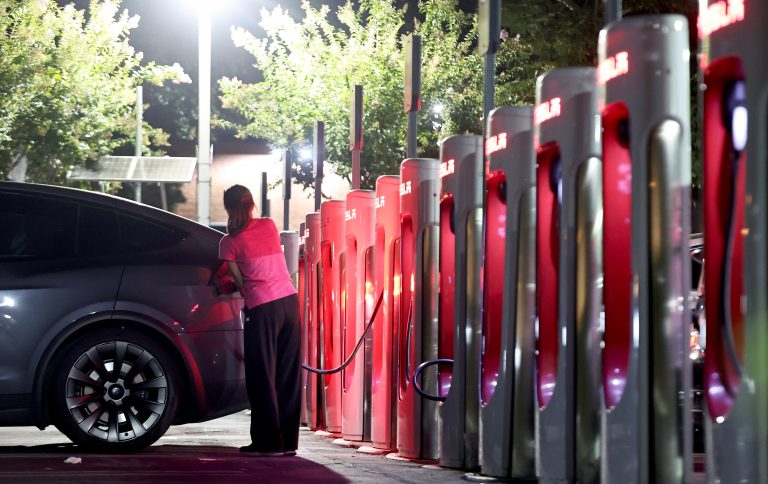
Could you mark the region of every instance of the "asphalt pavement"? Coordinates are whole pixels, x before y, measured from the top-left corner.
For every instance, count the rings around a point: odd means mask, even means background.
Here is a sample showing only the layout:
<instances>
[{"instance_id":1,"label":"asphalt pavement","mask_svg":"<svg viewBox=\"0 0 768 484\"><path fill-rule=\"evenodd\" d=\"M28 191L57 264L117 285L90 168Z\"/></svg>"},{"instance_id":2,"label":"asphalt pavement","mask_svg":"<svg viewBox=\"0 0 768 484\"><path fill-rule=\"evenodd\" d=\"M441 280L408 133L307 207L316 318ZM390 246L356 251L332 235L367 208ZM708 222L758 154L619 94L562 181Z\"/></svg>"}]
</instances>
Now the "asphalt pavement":
<instances>
[{"instance_id":1,"label":"asphalt pavement","mask_svg":"<svg viewBox=\"0 0 768 484\"><path fill-rule=\"evenodd\" d=\"M253 457L241 454L237 447L251 443L248 434L249 416L243 412L209 422L172 427L157 443L141 452L121 454L103 454L83 452L52 426L42 431L32 427L0 428L0 483L122 483L143 484L159 482L168 483L236 483L240 482L289 483L420 483L429 482L450 483L467 482L465 472L441 468L434 462L410 462L362 452L355 446L305 429L301 430L298 455L294 457Z\"/></svg>"}]
</instances>

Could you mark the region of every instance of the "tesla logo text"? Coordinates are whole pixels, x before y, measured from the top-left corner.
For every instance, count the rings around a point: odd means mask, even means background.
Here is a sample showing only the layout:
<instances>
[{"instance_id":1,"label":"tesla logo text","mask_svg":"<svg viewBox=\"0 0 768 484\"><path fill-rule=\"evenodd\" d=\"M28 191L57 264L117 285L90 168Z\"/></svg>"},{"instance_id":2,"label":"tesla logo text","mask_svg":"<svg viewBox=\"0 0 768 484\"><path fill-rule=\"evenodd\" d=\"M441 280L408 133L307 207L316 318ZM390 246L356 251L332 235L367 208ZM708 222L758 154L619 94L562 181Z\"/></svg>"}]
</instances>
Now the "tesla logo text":
<instances>
[{"instance_id":1,"label":"tesla logo text","mask_svg":"<svg viewBox=\"0 0 768 484\"><path fill-rule=\"evenodd\" d=\"M444 162L439 165L439 176L442 178L446 176L454 173L455 169L455 159L450 159Z\"/></svg>"},{"instance_id":2,"label":"tesla logo text","mask_svg":"<svg viewBox=\"0 0 768 484\"><path fill-rule=\"evenodd\" d=\"M375 208L377 209L385 207L385 196L380 196L375 199Z\"/></svg>"},{"instance_id":3,"label":"tesla logo text","mask_svg":"<svg viewBox=\"0 0 768 484\"><path fill-rule=\"evenodd\" d=\"M713 33L732 24L742 21L745 17L745 0L720 0L708 6L705 10L701 12L698 21L698 29L700 37L708 36Z\"/></svg>"},{"instance_id":4,"label":"tesla logo text","mask_svg":"<svg viewBox=\"0 0 768 484\"><path fill-rule=\"evenodd\" d=\"M534 125L539 125L547 121L560 116L561 112L561 98L557 97L544 102L537 106L534 112Z\"/></svg>"},{"instance_id":5,"label":"tesla logo text","mask_svg":"<svg viewBox=\"0 0 768 484\"><path fill-rule=\"evenodd\" d=\"M349 221L355 219L356 219L356 209L353 209L345 211L345 221Z\"/></svg>"},{"instance_id":6,"label":"tesla logo text","mask_svg":"<svg viewBox=\"0 0 768 484\"><path fill-rule=\"evenodd\" d=\"M494 135L487 138L485 145L485 155L488 156L493 153L506 149L507 143L507 133L499 133L498 135Z\"/></svg>"},{"instance_id":7,"label":"tesla logo text","mask_svg":"<svg viewBox=\"0 0 768 484\"><path fill-rule=\"evenodd\" d=\"M400 186L400 196L403 196L411 193L412 190L411 185L411 181L406 181L408 182L401 183Z\"/></svg>"},{"instance_id":8,"label":"tesla logo text","mask_svg":"<svg viewBox=\"0 0 768 484\"><path fill-rule=\"evenodd\" d=\"M616 54L601 61L598 67L598 84L604 84L611 80L626 74L629 72L629 57L628 52L624 51Z\"/></svg>"}]
</instances>

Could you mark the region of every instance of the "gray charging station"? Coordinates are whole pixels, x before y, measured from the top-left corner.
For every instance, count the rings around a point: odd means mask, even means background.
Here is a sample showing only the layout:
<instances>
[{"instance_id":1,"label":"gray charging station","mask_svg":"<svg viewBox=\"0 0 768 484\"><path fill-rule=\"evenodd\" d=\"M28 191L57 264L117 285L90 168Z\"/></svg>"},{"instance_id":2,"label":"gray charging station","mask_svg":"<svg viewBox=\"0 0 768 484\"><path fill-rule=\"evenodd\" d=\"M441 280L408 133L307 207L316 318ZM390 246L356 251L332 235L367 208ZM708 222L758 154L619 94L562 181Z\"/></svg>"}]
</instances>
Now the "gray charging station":
<instances>
[{"instance_id":1,"label":"gray charging station","mask_svg":"<svg viewBox=\"0 0 768 484\"><path fill-rule=\"evenodd\" d=\"M535 477L534 381L535 263L535 201L532 108L504 106L491 111L487 124L485 144L486 166L483 318L480 369L480 466L482 474L501 478L530 479Z\"/></svg>"},{"instance_id":2,"label":"gray charging station","mask_svg":"<svg viewBox=\"0 0 768 484\"><path fill-rule=\"evenodd\" d=\"M371 332L363 334L377 298L374 293L373 252L374 238L374 207L375 193L370 190L352 190L346 196L344 217L345 249L343 255L342 274L342 361L346 361L352 353L360 338L365 338L362 348L356 355L352 363L342 371L342 435L344 439L356 441L371 441L371 391L373 342Z\"/></svg>"},{"instance_id":3,"label":"gray charging station","mask_svg":"<svg viewBox=\"0 0 768 484\"><path fill-rule=\"evenodd\" d=\"M600 31L598 76L599 102L603 128L603 244L605 309L602 362L602 389L606 406L602 423L602 481L613 483L680 482L691 477L690 366L688 355L690 263L688 248L690 232L690 118L688 26L685 17L677 15L628 16Z\"/></svg>"},{"instance_id":4,"label":"gray charging station","mask_svg":"<svg viewBox=\"0 0 768 484\"><path fill-rule=\"evenodd\" d=\"M308 309L307 298L307 265L305 249L306 237L305 233L306 229L306 221L300 222L299 231L298 262L297 287L299 303L301 326L301 358L302 364L307 364L307 326L308 318L307 313ZM301 425L308 426L307 401L306 387L308 372L302 370L301 375L302 383L300 421Z\"/></svg>"},{"instance_id":5,"label":"gray charging station","mask_svg":"<svg viewBox=\"0 0 768 484\"><path fill-rule=\"evenodd\" d=\"M321 232L320 213L313 212L306 215L305 248L305 253L307 268L307 281L306 285L308 305L306 313L306 323L303 334L306 344L307 352L305 356L306 364L311 367L320 368L320 352L321 348L320 325L321 300L320 295L320 240ZM310 429L317 430L325 427L322 394L323 396L321 375L307 371L305 387L307 423Z\"/></svg>"},{"instance_id":6,"label":"gray charging station","mask_svg":"<svg viewBox=\"0 0 768 484\"><path fill-rule=\"evenodd\" d=\"M286 262L287 268L295 287L298 283L297 281L299 266L299 233L295 231L281 231L279 235L280 235L281 244Z\"/></svg>"},{"instance_id":7,"label":"gray charging station","mask_svg":"<svg viewBox=\"0 0 768 484\"><path fill-rule=\"evenodd\" d=\"M596 69L585 67L555 69L541 76L537 83L537 104L534 119L538 158L537 169L538 224L537 255L541 265L554 272L553 277L537 287L540 306L539 311L539 338L550 337L550 343L539 342L539 359L550 359L547 363L538 366L537 390L539 395L547 394L547 404L539 400L537 419L538 473L541 482L595 482L599 480L600 452L600 322L602 298L602 167L600 157L600 125L597 113ZM554 375L543 375L545 369L554 369Z\"/></svg>"},{"instance_id":8,"label":"gray charging station","mask_svg":"<svg viewBox=\"0 0 768 484\"><path fill-rule=\"evenodd\" d=\"M380 449L396 449L397 395L398 331L400 308L400 279L395 278L395 263L399 264L400 212L400 176L384 175L376 180L374 265L376 298L383 294L382 304L373 327L373 372L371 412L372 416L371 438L373 447Z\"/></svg>"},{"instance_id":9,"label":"gray charging station","mask_svg":"<svg viewBox=\"0 0 768 484\"><path fill-rule=\"evenodd\" d=\"M320 319L322 369L338 368L342 362L342 340L341 301L342 283L341 274L342 256L345 248L344 227L345 200L327 200L320 205L321 230L320 258L321 266L321 303L322 313ZM326 430L331 433L341 433L342 415L342 394L341 373L321 375L323 382Z\"/></svg>"},{"instance_id":10,"label":"gray charging station","mask_svg":"<svg viewBox=\"0 0 768 484\"><path fill-rule=\"evenodd\" d=\"M439 331L438 358L453 358L452 366L438 366L439 394L445 398L440 407L440 462L441 466L472 470L478 468L479 424L479 372L482 316L481 275L483 252L483 137L471 135L454 135L441 142L439 173L441 177L440 217L439 296Z\"/></svg>"},{"instance_id":11,"label":"gray charging station","mask_svg":"<svg viewBox=\"0 0 768 484\"><path fill-rule=\"evenodd\" d=\"M746 0L725 2L700 1L701 74L702 88L700 92L704 197L705 315L699 315L699 321L707 321L700 329L707 336L702 376L704 408L706 467L709 482L768 482L768 421L765 410L768 405L768 326L764 323L768 309L768 256L766 252L768 192L768 146L765 141L768 130L768 65L766 61L768 6L766 2Z\"/></svg>"},{"instance_id":12,"label":"gray charging station","mask_svg":"<svg viewBox=\"0 0 768 484\"><path fill-rule=\"evenodd\" d=\"M439 160L411 158L403 161L401 167L400 200L401 224L400 259L394 277L399 275L401 308L398 335L398 407L397 446L399 456L416 459L438 459L439 427L437 402L422 399L415 391L411 379L416 368L421 362L437 358L438 349L438 297L439 205L440 181L438 175ZM433 394L437 392L437 380L431 372L426 372L421 383L423 390Z\"/></svg>"}]
</instances>

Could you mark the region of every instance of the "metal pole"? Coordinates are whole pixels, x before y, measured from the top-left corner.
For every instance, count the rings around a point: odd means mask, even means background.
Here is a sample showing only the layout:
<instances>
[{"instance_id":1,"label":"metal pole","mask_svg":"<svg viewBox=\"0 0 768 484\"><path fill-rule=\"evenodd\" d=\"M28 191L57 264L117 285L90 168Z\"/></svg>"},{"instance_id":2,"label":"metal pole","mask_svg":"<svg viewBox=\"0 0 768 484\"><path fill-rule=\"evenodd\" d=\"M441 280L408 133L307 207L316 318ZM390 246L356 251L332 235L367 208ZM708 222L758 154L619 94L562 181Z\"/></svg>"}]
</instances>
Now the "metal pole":
<instances>
[{"instance_id":1,"label":"metal pole","mask_svg":"<svg viewBox=\"0 0 768 484\"><path fill-rule=\"evenodd\" d=\"M479 53L484 57L483 129L483 133L486 134L488 117L495 104L495 57L500 45L500 32L501 4L500 0L480 0L478 14L479 31L478 46Z\"/></svg>"},{"instance_id":2,"label":"metal pole","mask_svg":"<svg viewBox=\"0 0 768 484\"><path fill-rule=\"evenodd\" d=\"M262 172L260 193L261 195L261 217L269 217L269 210L268 203L269 205L268 194L268 185L267 172Z\"/></svg>"},{"instance_id":3,"label":"metal pole","mask_svg":"<svg viewBox=\"0 0 768 484\"><path fill-rule=\"evenodd\" d=\"M349 146L352 157L352 189L360 189L360 158L363 142L363 89L362 85L355 85L353 91L351 102L350 125L350 142Z\"/></svg>"},{"instance_id":4,"label":"metal pole","mask_svg":"<svg viewBox=\"0 0 768 484\"><path fill-rule=\"evenodd\" d=\"M283 189L283 207L284 211L283 216L283 230L289 230L290 218L290 201L291 195L292 173L292 160L291 149L286 149L284 155L284 166Z\"/></svg>"},{"instance_id":5,"label":"metal pole","mask_svg":"<svg viewBox=\"0 0 768 484\"><path fill-rule=\"evenodd\" d=\"M204 225L210 225L210 205L211 193L210 170L211 162L209 149L210 141L210 92L211 58L211 13L209 8L201 6L198 18L198 61L199 65L198 76L198 149L197 212L197 221Z\"/></svg>"},{"instance_id":6,"label":"metal pole","mask_svg":"<svg viewBox=\"0 0 768 484\"><path fill-rule=\"evenodd\" d=\"M135 155L138 159L142 154L142 147L143 141L142 137L143 121L143 87L140 85L136 87L136 107L135 105L136 123L135 150ZM142 186L141 182L137 182L135 188L135 200L140 203L142 199Z\"/></svg>"},{"instance_id":7,"label":"metal pole","mask_svg":"<svg viewBox=\"0 0 768 484\"><path fill-rule=\"evenodd\" d=\"M323 166L325 155L324 128L324 122L320 121L317 121L314 129L313 152L313 164L315 179L315 185L314 210L318 213L322 200L322 192Z\"/></svg>"},{"instance_id":8,"label":"metal pole","mask_svg":"<svg viewBox=\"0 0 768 484\"><path fill-rule=\"evenodd\" d=\"M490 51L485 55L484 62L484 82L483 101L484 105L483 118L483 132L485 136L488 127L487 122L489 114L493 109L495 104L495 53Z\"/></svg>"},{"instance_id":9,"label":"metal pole","mask_svg":"<svg viewBox=\"0 0 768 484\"><path fill-rule=\"evenodd\" d=\"M417 35L409 35L405 40L405 75L404 98L404 109L408 117L406 156L408 158L413 158L417 157L417 149L418 113L420 109L421 67L421 38Z\"/></svg>"},{"instance_id":10,"label":"metal pole","mask_svg":"<svg viewBox=\"0 0 768 484\"><path fill-rule=\"evenodd\" d=\"M351 150L352 160L352 189L360 189L360 164L361 150L355 149Z\"/></svg>"},{"instance_id":11,"label":"metal pole","mask_svg":"<svg viewBox=\"0 0 768 484\"><path fill-rule=\"evenodd\" d=\"M613 22L621 19L622 15L622 0L604 0L604 20L606 25Z\"/></svg>"},{"instance_id":12,"label":"metal pole","mask_svg":"<svg viewBox=\"0 0 768 484\"><path fill-rule=\"evenodd\" d=\"M418 111L414 110L408 112L408 119L407 150L406 154L407 158L417 158L417 127Z\"/></svg>"}]
</instances>

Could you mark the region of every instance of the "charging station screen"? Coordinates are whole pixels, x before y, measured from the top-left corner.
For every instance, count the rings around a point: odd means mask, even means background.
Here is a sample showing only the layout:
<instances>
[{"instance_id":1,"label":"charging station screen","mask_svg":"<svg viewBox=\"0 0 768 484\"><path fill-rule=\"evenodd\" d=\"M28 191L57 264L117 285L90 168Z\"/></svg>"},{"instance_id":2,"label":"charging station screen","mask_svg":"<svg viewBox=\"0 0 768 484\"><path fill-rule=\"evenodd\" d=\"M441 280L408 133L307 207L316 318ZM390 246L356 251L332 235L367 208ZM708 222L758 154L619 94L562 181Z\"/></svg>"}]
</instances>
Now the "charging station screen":
<instances>
[{"instance_id":1,"label":"charging station screen","mask_svg":"<svg viewBox=\"0 0 768 484\"><path fill-rule=\"evenodd\" d=\"M354 298L355 296L356 287L350 285L347 278L348 272L355 274L356 256L355 252L349 250L350 245L347 245L347 250L340 255L339 270L341 290L340 299L340 319L339 323L342 330L343 338L343 350L341 353L341 362L345 361L350 356L356 342L355 325L356 317L356 311ZM351 364L342 371L342 387L345 392L352 386L354 378L355 365Z\"/></svg>"},{"instance_id":2,"label":"charging station screen","mask_svg":"<svg viewBox=\"0 0 768 484\"><path fill-rule=\"evenodd\" d=\"M406 392L410 383L409 379L415 368L412 367L415 347L415 337L414 318L417 310L414 306L415 264L415 238L412 218L408 216L403 216L401 228L401 307L399 351L400 362L399 369L399 387L401 399Z\"/></svg>"},{"instance_id":3,"label":"charging station screen","mask_svg":"<svg viewBox=\"0 0 768 484\"><path fill-rule=\"evenodd\" d=\"M629 145L629 113L624 103L615 103L605 107L602 116L603 136L604 274L605 321L603 359L603 385L605 402L608 408L613 408L620 400L625 386L630 353L632 273L631 261L632 241L631 219L632 207L632 163Z\"/></svg>"},{"instance_id":4,"label":"charging station screen","mask_svg":"<svg viewBox=\"0 0 768 484\"><path fill-rule=\"evenodd\" d=\"M306 289L305 291L306 277L305 271L306 269L306 265L303 257L301 257L299 261L298 274L298 288L299 310L300 320L303 326L306 322L305 305Z\"/></svg>"},{"instance_id":5,"label":"charging station screen","mask_svg":"<svg viewBox=\"0 0 768 484\"><path fill-rule=\"evenodd\" d=\"M403 308L402 285L401 243L401 238L396 238L392 244L392 265L393 269L392 288L392 302L391 306L393 310L391 321L393 330L393 347L391 350L397 359L395 363L398 369L405 367L400 366L404 360L401 341L402 339L402 312ZM402 393L398 393L398 397L402 397ZM398 392L400 389L398 383Z\"/></svg>"},{"instance_id":6,"label":"charging station screen","mask_svg":"<svg viewBox=\"0 0 768 484\"><path fill-rule=\"evenodd\" d=\"M379 386L384 384L382 381L385 363L384 352L392 353L392 349L386 346L385 332L389 325L384 323L385 314L383 305L388 303L392 297L391 280L384 280L385 228L378 224L375 229L375 234L374 257L381 262L374 264L375 281L378 290L385 294L382 306L376 316L376 320L372 329L374 336L374 343L372 377L372 393L375 394L379 392ZM366 316L367 322L370 316Z\"/></svg>"},{"instance_id":7,"label":"charging station screen","mask_svg":"<svg viewBox=\"0 0 768 484\"><path fill-rule=\"evenodd\" d=\"M558 333L559 266L560 254L559 246L560 210L559 206L561 186L559 167L560 153L557 143L548 143L538 148L536 174L537 186L536 193L537 203L536 207L537 217L537 291L536 295L538 322L537 355L537 391L539 407L544 408L549 403L556 386L559 350Z\"/></svg>"},{"instance_id":8,"label":"charging station screen","mask_svg":"<svg viewBox=\"0 0 768 484\"><path fill-rule=\"evenodd\" d=\"M444 194L440 204L440 246L439 263L440 267L439 276L439 329L438 358L453 359L455 319L455 277L456 273L455 264L455 210L453 194ZM447 396L451 383L452 374L450 365L443 365L438 368L438 390L440 396Z\"/></svg>"},{"instance_id":9,"label":"charging station screen","mask_svg":"<svg viewBox=\"0 0 768 484\"><path fill-rule=\"evenodd\" d=\"M324 368L333 368L335 348L333 346L333 339L334 325L333 310L335 302L333 297L332 256L332 246L330 242L326 241L321 243L321 258L323 283L322 286L322 302L323 316L322 320L324 340L324 351L323 360ZM332 378L332 373L325 376L326 384L329 384Z\"/></svg>"},{"instance_id":10,"label":"charging station screen","mask_svg":"<svg viewBox=\"0 0 768 484\"><path fill-rule=\"evenodd\" d=\"M484 273L484 288L483 335L481 369L481 401L485 406L490 402L497 385L501 362L502 329L505 269L506 265L506 232L507 212L506 179L503 171L495 171L489 174L486 184L486 210L485 261L488 261L483 269Z\"/></svg>"},{"instance_id":11,"label":"charging station screen","mask_svg":"<svg viewBox=\"0 0 768 484\"><path fill-rule=\"evenodd\" d=\"M746 94L742 64L739 58L730 56L715 60L705 69L704 78L707 89L703 96L704 160L704 264L706 295L705 306L707 344L704 365L704 386L706 391L709 414L715 419L724 417L729 411L740 386L740 367L743 360L744 332L744 318L741 303L744 294L743 269L743 242L746 164L747 118Z\"/></svg>"}]
</instances>

